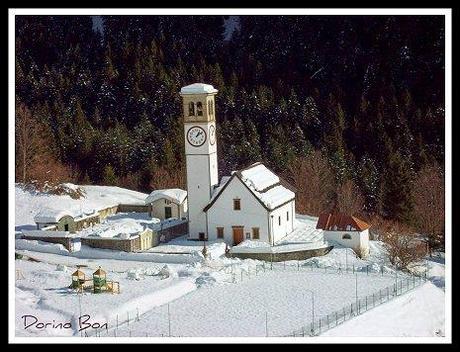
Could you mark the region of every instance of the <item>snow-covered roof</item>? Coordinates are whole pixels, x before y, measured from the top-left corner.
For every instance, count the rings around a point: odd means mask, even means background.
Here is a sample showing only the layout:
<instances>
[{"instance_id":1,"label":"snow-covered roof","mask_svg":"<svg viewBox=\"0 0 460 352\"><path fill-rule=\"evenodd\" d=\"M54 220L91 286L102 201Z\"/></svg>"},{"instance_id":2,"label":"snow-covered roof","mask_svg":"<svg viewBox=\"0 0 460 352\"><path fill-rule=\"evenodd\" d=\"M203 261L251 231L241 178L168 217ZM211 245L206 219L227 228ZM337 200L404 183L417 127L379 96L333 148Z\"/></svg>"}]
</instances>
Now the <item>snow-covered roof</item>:
<instances>
[{"instance_id":1,"label":"snow-covered roof","mask_svg":"<svg viewBox=\"0 0 460 352\"><path fill-rule=\"evenodd\" d=\"M265 166L261 163L255 163L247 168L237 171L233 171L231 177L223 177L219 186L214 191L212 198L204 210L208 210L230 182L230 180L236 177L241 180L251 192L267 210L273 210L295 198L295 189L285 181L280 178Z\"/></svg>"},{"instance_id":2,"label":"snow-covered roof","mask_svg":"<svg viewBox=\"0 0 460 352\"><path fill-rule=\"evenodd\" d=\"M37 223L55 223L59 222L60 219L65 216L69 216L74 217L75 215L73 212L67 209L42 208L34 217L34 221Z\"/></svg>"},{"instance_id":3,"label":"snow-covered roof","mask_svg":"<svg viewBox=\"0 0 460 352\"><path fill-rule=\"evenodd\" d=\"M181 189L175 188L173 189L168 189L156 190L151 193L147 197L145 200L145 203L148 204L152 203L160 199L167 199L174 203L178 204L182 204L186 198L187 196L187 191Z\"/></svg>"},{"instance_id":4,"label":"snow-covered roof","mask_svg":"<svg viewBox=\"0 0 460 352\"><path fill-rule=\"evenodd\" d=\"M239 177L259 200L270 210L272 210L285 203L295 198L295 194L290 186L285 182L281 183L281 179L264 165L260 163L256 163L247 168L236 172Z\"/></svg>"},{"instance_id":5,"label":"snow-covered roof","mask_svg":"<svg viewBox=\"0 0 460 352\"><path fill-rule=\"evenodd\" d=\"M190 85L182 87L180 92L182 95L193 94L211 94L216 93L219 91L212 86L212 85L200 83L195 83Z\"/></svg>"},{"instance_id":6,"label":"snow-covered roof","mask_svg":"<svg viewBox=\"0 0 460 352\"><path fill-rule=\"evenodd\" d=\"M274 185L280 182L280 180L278 176L269 170L262 163L257 165L241 171L241 178L247 185L251 187L255 190L261 192L269 187Z\"/></svg>"},{"instance_id":7,"label":"snow-covered roof","mask_svg":"<svg viewBox=\"0 0 460 352\"><path fill-rule=\"evenodd\" d=\"M99 214L95 209L80 208L76 207L64 209L58 209L46 207L41 209L34 217L34 222L42 224L51 224L58 223L60 219L66 216L71 216L75 221L79 221L83 220L87 218L93 217Z\"/></svg>"}]
</instances>

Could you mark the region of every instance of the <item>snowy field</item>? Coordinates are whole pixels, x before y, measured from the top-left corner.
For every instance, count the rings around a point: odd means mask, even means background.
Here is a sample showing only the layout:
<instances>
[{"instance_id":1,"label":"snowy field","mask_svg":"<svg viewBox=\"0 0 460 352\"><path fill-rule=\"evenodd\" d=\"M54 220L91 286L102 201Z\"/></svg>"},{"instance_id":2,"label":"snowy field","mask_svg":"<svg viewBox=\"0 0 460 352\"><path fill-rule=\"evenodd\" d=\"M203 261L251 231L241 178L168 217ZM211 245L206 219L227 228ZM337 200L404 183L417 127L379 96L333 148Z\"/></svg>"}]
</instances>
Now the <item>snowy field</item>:
<instances>
[{"instance_id":1,"label":"snowy field","mask_svg":"<svg viewBox=\"0 0 460 352\"><path fill-rule=\"evenodd\" d=\"M337 269L346 265L358 271L358 296L363 297L393 284L396 274L388 262L381 243L371 240L370 257L365 260L355 257L352 250L336 246L327 255L298 262L291 262L277 264L274 271L260 269L263 262L227 258L223 256L225 248L223 243L206 243L210 257L206 262L201 252L203 243L188 241L185 236L140 253L128 253L81 246L80 251L69 253L62 245L42 242L16 239L16 253L24 255L24 259L16 260L15 315L17 336L80 336L78 317L87 314L91 317L89 321L101 325L107 323L107 329L97 330L90 328L84 330L88 335L113 336L260 336L284 336L311 323L312 315L312 291L316 319L355 302L356 296L355 276L350 273L340 273ZM442 336L444 332L444 258L440 255L425 262L430 282L323 333L323 336ZM67 196L52 196L32 194L16 187L16 231L34 226L33 215L45 204L56 206L77 206L81 200L74 200ZM120 294L94 294L88 291L80 295L68 288L77 265L81 265L88 278L100 265L107 273L107 280L120 282ZM115 187L84 186L90 205L94 207L118 198L139 202L146 195ZM295 245L306 237L315 239L316 218L296 215L302 230L291 235L282 245ZM37 324L25 329L23 315L35 315L40 322L49 323L46 328L37 328ZM70 322L71 328L51 327L60 323ZM118 215L122 222L126 215ZM378 275L382 268L385 275Z\"/></svg>"}]
</instances>

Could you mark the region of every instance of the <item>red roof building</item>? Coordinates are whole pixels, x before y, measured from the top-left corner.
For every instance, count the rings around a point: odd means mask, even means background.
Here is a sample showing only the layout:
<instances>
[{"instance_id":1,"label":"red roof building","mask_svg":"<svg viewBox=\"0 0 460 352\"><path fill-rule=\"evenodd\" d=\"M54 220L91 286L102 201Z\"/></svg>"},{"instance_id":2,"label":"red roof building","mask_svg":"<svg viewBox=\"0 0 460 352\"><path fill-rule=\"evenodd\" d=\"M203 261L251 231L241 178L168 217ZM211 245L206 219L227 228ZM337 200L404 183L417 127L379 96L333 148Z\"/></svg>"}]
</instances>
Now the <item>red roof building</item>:
<instances>
[{"instance_id":1,"label":"red roof building","mask_svg":"<svg viewBox=\"0 0 460 352\"><path fill-rule=\"evenodd\" d=\"M325 230L330 231L363 231L370 228L370 225L363 221L353 216L348 215L341 213L336 212L334 213L322 213L319 217L316 228Z\"/></svg>"}]
</instances>

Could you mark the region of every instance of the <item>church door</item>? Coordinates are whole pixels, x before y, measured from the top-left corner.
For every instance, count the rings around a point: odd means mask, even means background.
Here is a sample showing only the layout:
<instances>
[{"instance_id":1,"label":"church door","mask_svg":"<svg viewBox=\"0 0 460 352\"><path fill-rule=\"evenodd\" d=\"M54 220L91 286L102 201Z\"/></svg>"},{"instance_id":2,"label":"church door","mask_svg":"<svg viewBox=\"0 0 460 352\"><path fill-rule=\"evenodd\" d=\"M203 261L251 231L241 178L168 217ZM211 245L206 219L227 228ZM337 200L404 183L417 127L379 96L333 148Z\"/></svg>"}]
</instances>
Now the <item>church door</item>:
<instances>
[{"instance_id":1,"label":"church door","mask_svg":"<svg viewBox=\"0 0 460 352\"><path fill-rule=\"evenodd\" d=\"M244 229L241 225L241 227L234 227L232 228L233 232L233 244L236 245L243 241L244 239Z\"/></svg>"}]
</instances>

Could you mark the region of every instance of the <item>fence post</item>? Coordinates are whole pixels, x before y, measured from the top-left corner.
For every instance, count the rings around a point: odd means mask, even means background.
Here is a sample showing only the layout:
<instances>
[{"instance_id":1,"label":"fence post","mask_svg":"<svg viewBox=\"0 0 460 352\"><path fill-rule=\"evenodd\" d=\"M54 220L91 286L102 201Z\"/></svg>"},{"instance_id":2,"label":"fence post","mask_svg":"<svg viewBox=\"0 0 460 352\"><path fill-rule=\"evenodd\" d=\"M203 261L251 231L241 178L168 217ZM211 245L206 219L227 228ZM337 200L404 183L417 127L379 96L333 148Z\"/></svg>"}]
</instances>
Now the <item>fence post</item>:
<instances>
[{"instance_id":1,"label":"fence post","mask_svg":"<svg viewBox=\"0 0 460 352\"><path fill-rule=\"evenodd\" d=\"M137 308L137 321L140 321L139 310L139 308Z\"/></svg>"},{"instance_id":2,"label":"fence post","mask_svg":"<svg viewBox=\"0 0 460 352\"><path fill-rule=\"evenodd\" d=\"M355 271L354 263L353 266L353 275Z\"/></svg>"},{"instance_id":3,"label":"fence post","mask_svg":"<svg viewBox=\"0 0 460 352\"><path fill-rule=\"evenodd\" d=\"M336 310L335 314L336 320L336 327L338 324L338 313Z\"/></svg>"},{"instance_id":4,"label":"fence post","mask_svg":"<svg viewBox=\"0 0 460 352\"><path fill-rule=\"evenodd\" d=\"M375 307L375 301L374 292L372 295L373 299L372 302L372 306Z\"/></svg>"},{"instance_id":5,"label":"fence post","mask_svg":"<svg viewBox=\"0 0 460 352\"><path fill-rule=\"evenodd\" d=\"M127 318L128 326L130 325L129 312L128 310L127 314Z\"/></svg>"},{"instance_id":6,"label":"fence post","mask_svg":"<svg viewBox=\"0 0 460 352\"><path fill-rule=\"evenodd\" d=\"M346 317L345 306L344 308L343 306L343 319L345 320L343 320L345 323Z\"/></svg>"},{"instance_id":7,"label":"fence post","mask_svg":"<svg viewBox=\"0 0 460 352\"><path fill-rule=\"evenodd\" d=\"M369 274L369 265L366 266L366 272L368 276Z\"/></svg>"}]
</instances>

